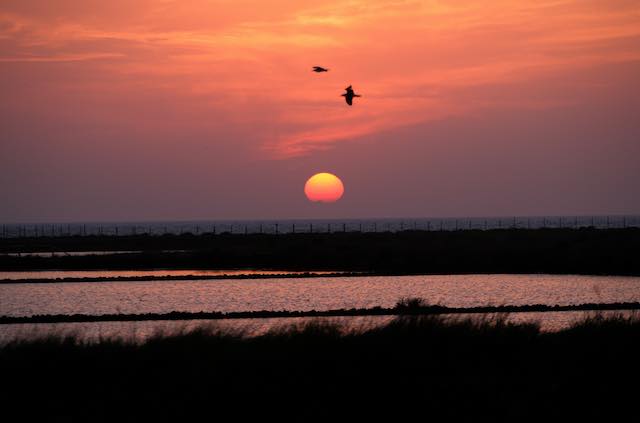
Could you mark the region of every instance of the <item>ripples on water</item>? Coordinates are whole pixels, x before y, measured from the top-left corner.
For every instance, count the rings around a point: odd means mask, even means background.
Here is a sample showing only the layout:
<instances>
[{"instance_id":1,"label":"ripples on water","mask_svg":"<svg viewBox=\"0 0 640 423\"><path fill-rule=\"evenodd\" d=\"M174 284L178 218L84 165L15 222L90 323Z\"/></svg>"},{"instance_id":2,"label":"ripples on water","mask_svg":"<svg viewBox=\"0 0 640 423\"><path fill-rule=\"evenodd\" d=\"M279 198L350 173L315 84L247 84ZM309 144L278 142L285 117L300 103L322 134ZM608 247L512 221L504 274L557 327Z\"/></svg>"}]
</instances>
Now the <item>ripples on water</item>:
<instances>
[{"instance_id":1,"label":"ripples on water","mask_svg":"<svg viewBox=\"0 0 640 423\"><path fill-rule=\"evenodd\" d=\"M36 314L62 314L165 313L173 311L197 312L203 311L322 310L348 308L393 307L400 297L421 297L429 303L455 307L471 307L491 305L520 305L533 304L566 305L586 303L632 302L640 301L640 278L567 275L435 275L431 276L381 276L251 279L237 280L169 281L26 284L0 284L0 315L15 316L28 316Z\"/></svg>"},{"instance_id":2,"label":"ripples on water","mask_svg":"<svg viewBox=\"0 0 640 423\"><path fill-rule=\"evenodd\" d=\"M586 303L640 302L640 278L568 275L434 275L430 276L397 276L321 277L288 279L177 281L70 283L36 284L12 284L0 285L0 315L13 316L28 316L36 314L60 314L167 313L173 311L197 312L201 311L322 310L348 308L393 307L400 297L420 297L432 304L439 304L451 307L470 307L490 305L520 305L533 304L566 305ZM0 325L0 338L5 338L17 330L27 334L35 326L43 330L58 328L76 328L90 336L134 333L145 338L157 325L174 328L186 322L104 322L42 325ZM513 313L510 318L519 321L530 319L540 321L544 329L554 330L565 326L586 313L583 312ZM250 321L243 320L243 325L260 327L273 321L286 323L287 319L258 319ZM225 320L217 324L227 325L240 324ZM380 321L370 317L365 317L372 322ZM203 323L199 321L187 324Z\"/></svg>"}]
</instances>

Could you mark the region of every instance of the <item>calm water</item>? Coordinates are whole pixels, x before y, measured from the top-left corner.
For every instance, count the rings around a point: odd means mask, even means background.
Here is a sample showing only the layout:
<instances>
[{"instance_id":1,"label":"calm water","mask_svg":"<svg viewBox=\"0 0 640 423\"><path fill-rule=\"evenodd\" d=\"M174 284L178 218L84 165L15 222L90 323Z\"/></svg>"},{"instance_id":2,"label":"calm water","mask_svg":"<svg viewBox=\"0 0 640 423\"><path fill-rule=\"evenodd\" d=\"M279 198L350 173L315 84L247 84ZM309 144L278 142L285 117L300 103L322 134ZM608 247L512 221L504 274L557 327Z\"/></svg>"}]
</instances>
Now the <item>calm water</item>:
<instances>
[{"instance_id":1,"label":"calm water","mask_svg":"<svg viewBox=\"0 0 640 423\"><path fill-rule=\"evenodd\" d=\"M361 308L378 306L391 307L402 297L421 297L430 303L456 307L468 307L490 305L556 304L565 305L593 302L640 302L640 277L618 277L559 275L437 275L433 276L407 276L323 277L288 279L280 278L269 279L126 282L28 284L0 284L0 315L25 316L44 314L164 313L175 311L198 312L203 311L308 310L322 310L346 308Z\"/></svg>"},{"instance_id":2,"label":"calm water","mask_svg":"<svg viewBox=\"0 0 640 423\"><path fill-rule=\"evenodd\" d=\"M563 275L438 275L433 276L365 277L323 277L292 279L123 282L30 284L14 284L0 285L0 315L23 316L38 314L73 314L136 313L182 311L221 311L338 309L356 307L393 306L400 297L421 297L432 303L461 307L508 304L577 304L589 302L640 302L640 278ZM31 338L53 334L74 334L89 341L109 336L142 341L159 330L171 332L205 324L244 330L248 334L258 334L276 326L303 323L311 318L286 319L245 319L218 321L162 321L0 325L0 344L13 339ZM537 321L543 330L560 330L589 314L584 312L548 312L544 313L513 313L507 319L518 322ZM354 328L365 328L386 323L392 317L386 316L375 317L368 316L352 318L322 318ZM77 272L61 272L53 277L64 277Z\"/></svg>"}]
</instances>

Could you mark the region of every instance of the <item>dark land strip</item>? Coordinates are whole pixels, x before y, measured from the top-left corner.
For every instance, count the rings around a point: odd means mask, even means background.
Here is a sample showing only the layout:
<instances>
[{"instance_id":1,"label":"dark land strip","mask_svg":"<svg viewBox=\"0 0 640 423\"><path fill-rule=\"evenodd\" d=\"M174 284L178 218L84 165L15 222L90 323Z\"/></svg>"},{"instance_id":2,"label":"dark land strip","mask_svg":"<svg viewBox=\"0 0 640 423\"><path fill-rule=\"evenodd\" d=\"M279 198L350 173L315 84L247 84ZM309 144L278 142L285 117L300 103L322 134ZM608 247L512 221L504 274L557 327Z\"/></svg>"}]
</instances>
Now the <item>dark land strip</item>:
<instances>
[{"instance_id":1,"label":"dark land strip","mask_svg":"<svg viewBox=\"0 0 640 423\"><path fill-rule=\"evenodd\" d=\"M610 275L640 275L640 228L600 229L591 228L565 229L519 229L434 231L314 233L274 234L236 234L101 236L14 238L0 239L0 271L56 269L60 270L117 269L218 269L251 268L257 269L371 272L397 274L532 273ZM47 251L137 251L141 252L101 255L40 257L6 255L12 253L43 252Z\"/></svg>"},{"instance_id":2,"label":"dark land strip","mask_svg":"<svg viewBox=\"0 0 640 423\"><path fill-rule=\"evenodd\" d=\"M234 319L279 318L310 317L343 317L366 316L436 315L449 314L480 314L536 312L591 311L623 311L640 310L640 302L632 303L590 303L575 305L546 305L540 304L516 306L512 305L472 307L450 307L435 305L397 305L392 308L373 307L373 308L327 310L323 311L290 311L286 310L274 311L265 310L259 311L231 312L181 312L175 311L167 313L125 314L114 314L92 315L80 314L66 315L62 314L54 315L37 315L25 317L0 316L0 324L43 323L71 323L94 322L137 321L175 320L211 320Z\"/></svg>"},{"instance_id":3,"label":"dark land strip","mask_svg":"<svg viewBox=\"0 0 640 423\"><path fill-rule=\"evenodd\" d=\"M252 274L188 275L180 276L176 275L146 276L123 276L101 277L75 277L53 278L17 279L0 279L0 284L45 283L69 283L92 282L132 282L165 281L222 280L234 279L238 280L253 279L290 279L309 278L326 277L330 278L343 277L374 276L383 276L371 273L355 272L337 272L323 273L305 272L293 274L288 273L276 274Z\"/></svg>"}]
</instances>

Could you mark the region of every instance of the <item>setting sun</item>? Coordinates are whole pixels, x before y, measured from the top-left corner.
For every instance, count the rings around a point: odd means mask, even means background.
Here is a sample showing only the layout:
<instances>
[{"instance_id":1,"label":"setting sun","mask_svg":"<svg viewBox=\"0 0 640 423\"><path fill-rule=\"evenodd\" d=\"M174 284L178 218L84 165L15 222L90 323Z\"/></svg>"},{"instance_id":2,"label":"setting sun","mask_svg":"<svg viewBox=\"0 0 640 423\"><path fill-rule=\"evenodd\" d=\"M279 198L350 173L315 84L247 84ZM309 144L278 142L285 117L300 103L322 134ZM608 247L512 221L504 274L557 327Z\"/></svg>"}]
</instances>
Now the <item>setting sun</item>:
<instances>
[{"instance_id":1,"label":"setting sun","mask_svg":"<svg viewBox=\"0 0 640 423\"><path fill-rule=\"evenodd\" d=\"M315 202L320 202L331 203L340 199L344 192L344 186L341 180L336 176L330 173L317 173L308 179L305 185L304 190L305 194L310 201Z\"/></svg>"}]
</instances>

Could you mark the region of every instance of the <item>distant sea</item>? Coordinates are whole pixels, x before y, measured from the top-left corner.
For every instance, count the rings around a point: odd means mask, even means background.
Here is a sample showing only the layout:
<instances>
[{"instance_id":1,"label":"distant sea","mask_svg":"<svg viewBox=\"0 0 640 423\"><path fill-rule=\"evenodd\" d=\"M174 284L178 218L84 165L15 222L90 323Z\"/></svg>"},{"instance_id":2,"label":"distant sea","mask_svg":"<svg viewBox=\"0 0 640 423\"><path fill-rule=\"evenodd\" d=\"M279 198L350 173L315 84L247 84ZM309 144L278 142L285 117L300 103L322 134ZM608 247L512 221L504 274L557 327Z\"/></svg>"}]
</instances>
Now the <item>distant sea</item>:
<instances>
[{"instance_id":1,"label":"distant sea","mask_svg":"<svg viewBox=\"0 0 640 423\"><path fill-rule=\"evenodd\" d=\"M640 215L626 215L600 216L527 216L505 217L430 218L390 218L368 219L298 219L276 220L210 220L194 221L98 222L1 224L0 237L62 236L75 235L122 235L145 234L160 235L164 234L243 233L251 234L260 233L291 233L359 231L364 232L395 232L407 230L436 231L505 229L510 228L582 228L586 227L607 228L640 227Z\"/></svg>"}]
</instances>

